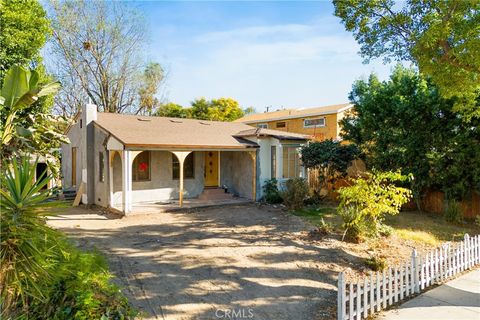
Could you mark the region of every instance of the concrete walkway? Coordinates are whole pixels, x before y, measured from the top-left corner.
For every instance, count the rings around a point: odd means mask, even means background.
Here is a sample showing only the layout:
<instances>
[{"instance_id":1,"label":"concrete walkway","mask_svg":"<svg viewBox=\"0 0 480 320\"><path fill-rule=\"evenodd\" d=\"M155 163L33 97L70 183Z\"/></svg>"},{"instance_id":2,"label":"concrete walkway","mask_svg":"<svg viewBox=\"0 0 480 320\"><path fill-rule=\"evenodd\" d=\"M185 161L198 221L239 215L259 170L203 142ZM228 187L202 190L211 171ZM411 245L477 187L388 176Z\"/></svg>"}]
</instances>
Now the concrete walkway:
<instances>
[{"instance_id":1,"label":"concrete walkway","mask_svg":"<svg viewBox=\"0 0 480 320\"><path fill-rule=\"evenodd\" d=\"M480 269L477 269L455 279L450 281L434 289L430 290L403 304L397 309L386 312L378 317L382 320L409 320L420 319L424 320L428 319L443 320L480 320Z\"/></svg>"}]
</instances>

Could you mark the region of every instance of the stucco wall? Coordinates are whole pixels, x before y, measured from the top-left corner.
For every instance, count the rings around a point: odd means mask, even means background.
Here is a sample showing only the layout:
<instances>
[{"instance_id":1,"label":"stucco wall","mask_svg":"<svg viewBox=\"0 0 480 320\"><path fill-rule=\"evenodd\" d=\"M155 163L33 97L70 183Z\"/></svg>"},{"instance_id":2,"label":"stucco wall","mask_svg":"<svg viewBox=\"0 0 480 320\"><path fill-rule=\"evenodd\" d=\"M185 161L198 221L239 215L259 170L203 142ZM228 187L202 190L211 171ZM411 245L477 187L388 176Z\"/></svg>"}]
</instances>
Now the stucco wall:
<instances>
[{"instance_id":1,"label":"stucco wall","mask_svg":"<svg viewBox=\"0 0 480 320\"><path fill-rule=\"evenodd\" d=\"M153 201L166 201L172 199L178 199L179 180L173 180L172 159L172 153L167 151L151 151L150 167L151 173L151 179L148 181L134 181L132 185L132 202L135 203ZM184 179L184 198L190 198L197 197L203 191L204 185L204 156L203 152L195 152L195 168L194 179ZM113 197L115 206L121 206L122 202L122 181L121 160L119 154L116 153L113 164L113 179L114 185L113 190L114 194Z\"/></svg>"},{"instance_id":2,"label":"stucco wall","mask_svg":"<svg viewBox=\"0 0 480 320\"><path fill-rule=\"evenodd\" d=\"M82 179L81 174L82 170L85 166L82 162L82 153L84 149L82 137L80 128L78 120L72 127L68 133L67 136L71 142L68 144L62 144L61 148L62 154L61 162L62 172L62 178L63 188L69 189L72 188L78 189ZM72 147L77 147L76 168L76 185L72 187Z\"/></svg>"},{"instance_id":3,"label":"stucco wall","mask_svg":"<svg viewBox=\"0 0 480 320\"><path fill-rule=\"evenodd\" d=\"M94 199L94 203L98 205L106 207L108 204L108 155L105 146L107 135L105 132L98 128L94 128L94 146L93 151L94 155L94 159L93 163L94 171L93 179L94 183L94 190L95 194ZM100 170L99 153L103 151L104 164L104 180L102 183L100 180Z\"/></svg>"},{"instance_id":4,"label":"stucco wall","mask_svg":"<svg viewBox=\"0 0 480 320\"><path fill-rule=\"evenodd\" d=\"M220 164L221 186L225 185L229 188L229 192L248 199L252 199L253 191L252 193L253 183L253 168L252 159L248 152L230 151L222 151L220 154Z\"/></svg>"}]
</instances>

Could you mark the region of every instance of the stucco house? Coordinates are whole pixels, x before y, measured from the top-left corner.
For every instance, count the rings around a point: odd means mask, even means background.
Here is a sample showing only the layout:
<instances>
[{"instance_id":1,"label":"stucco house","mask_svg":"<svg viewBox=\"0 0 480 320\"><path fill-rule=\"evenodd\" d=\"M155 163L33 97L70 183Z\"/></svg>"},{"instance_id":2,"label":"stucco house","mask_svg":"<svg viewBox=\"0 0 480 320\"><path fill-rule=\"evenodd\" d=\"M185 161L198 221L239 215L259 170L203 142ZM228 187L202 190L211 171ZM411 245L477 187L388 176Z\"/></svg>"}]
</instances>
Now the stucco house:
<instances>
[{"instance_id":1,"label":"stucco house","mask_svg":"<svg viewBox=\"0 0 480 320\"><path fill-rule=\"evenodd\" d=\"M274 111L247 115L235 121L256 127L303 134L311 136L313 140L320 141L328 139L341 140L340 135L341 129L338 122L343 118L344 114L353 108L353 104L347 103L341 104L310 108L285 109Z\"/></svg>"},{"instance_id":2,"label":"stucco house","mask_svg":"<svg viewBox=\"0 0 480 320\"><path fill-rule=\"evenodd\" d=\"M208 188L227 188L228 192L245 199L258 200L262 197L262 186L266 180L273 178L281 180L306 175L299 160L298 147L305 143L308 137L304 135L253 127L242 123L207 121L200 120L103 113L97 112L96 105L86 105L66 132L71 143L62 145L62 165L63 187L75 189L81 193L83 203L120 209L125 213L130 213L135 204L145 202L158 202L176 199L181 207L184 198L197 198Z\"/></svg>"}]
</instances>

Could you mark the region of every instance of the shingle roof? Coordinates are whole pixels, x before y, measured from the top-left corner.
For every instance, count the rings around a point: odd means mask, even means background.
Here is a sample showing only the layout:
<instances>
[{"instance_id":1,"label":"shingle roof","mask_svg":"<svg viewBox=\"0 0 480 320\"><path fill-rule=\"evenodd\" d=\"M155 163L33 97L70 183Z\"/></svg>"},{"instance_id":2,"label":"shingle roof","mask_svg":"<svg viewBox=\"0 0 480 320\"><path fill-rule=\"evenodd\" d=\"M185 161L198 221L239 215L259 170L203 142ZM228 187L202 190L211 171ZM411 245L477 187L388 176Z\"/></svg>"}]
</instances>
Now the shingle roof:
<instances>
[{"instance_id":1,"label":"shingle roof","mask_svg":"<svg viewBox=\"0 0 480 320\"><path fill-rule=\"evenodd\" d=\"M240 137L263 136L271 136L280 140L304 140L309 139L309 136L300 134L280 131L262 128L252 128L239 132L234 136L236 137Z\"/></svg>"},{"instance_id":2,"label":"shingle roof","mask_svg":"<svg viewBox=\"0 0 480 320\"><path fill-rule=\"evenodd\" d=\"M108 113L98 113L95 121L96 125L108 132L126 146L135 147L149 146L156 147L189 148L208 148L217 149L224 148L228 149L251 148L259 147L257 144L246 139L247 135L236 135L247 130L252 130L251 126L241 123L230 122L208 121L192 119L171 118L163 117L153 117ZM298 139L305 136L273 130L268 130L267 135L282 137L285 139Z\"/></svg>"},{"instance_id":3,"label":"shingle roof","mask_svg":"<svg viewBox=\"0 0 480 320\"><path fill-rule=\"evenodd\" d=\"M287 109L270 112L260 113L248 115L237 120L234 122L253 123L264 122L269 121L280 120L294 118L299 118L319 115L334 114L351 108L354 105L349 103L342 104L332 105L319 107L300 109Z\"/></svg>"}]
</instances>

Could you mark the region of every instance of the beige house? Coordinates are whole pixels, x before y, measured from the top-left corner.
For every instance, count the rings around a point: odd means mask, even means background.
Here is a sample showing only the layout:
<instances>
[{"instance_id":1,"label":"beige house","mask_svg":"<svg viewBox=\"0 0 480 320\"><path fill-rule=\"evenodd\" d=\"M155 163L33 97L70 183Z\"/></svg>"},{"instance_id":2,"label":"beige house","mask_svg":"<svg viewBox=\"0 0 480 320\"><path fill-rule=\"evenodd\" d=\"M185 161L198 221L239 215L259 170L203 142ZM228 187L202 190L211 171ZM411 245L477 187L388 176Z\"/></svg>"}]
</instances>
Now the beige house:
<instances>
[{"instance_id":1,"label":"beige house","mask_svg":"<svg viewBox=\"0 0 480 320\"><path fill-rule=\"evenodd\" d=\"M71 142L62 146L62 170L64 187L75 189L82 192L82 203L117 208L128 214L136 203L159 203L177 200L181 207L183 199L200 197L206 190L223 188L234 196L250 200L259 200L262 196L262 186L265 181L272 178L284 179L305 175L300 163L297 149L309 138L304 135L253 127L242 123L210 121L104 113L98 113L96 105L87 105L77 117L75 122L66 132Z\"/></svg>"},{"instance_id":2,"label":"beige house","mask_svg":"<svg viewBox=\"0 0 480 320\"><path fill-rule=\"evenodd\" d=\"M288 132L304 134L310 136L315 140L320 141L328 139L340 140L340 133L341 129L338 122L343 118L344 114L353 108L353 104L347 103L342 104L311 108L285 109L271 112L267 112L248 115L235 121L261 128L265 128Z\"/></svg>"}]
</instances>

